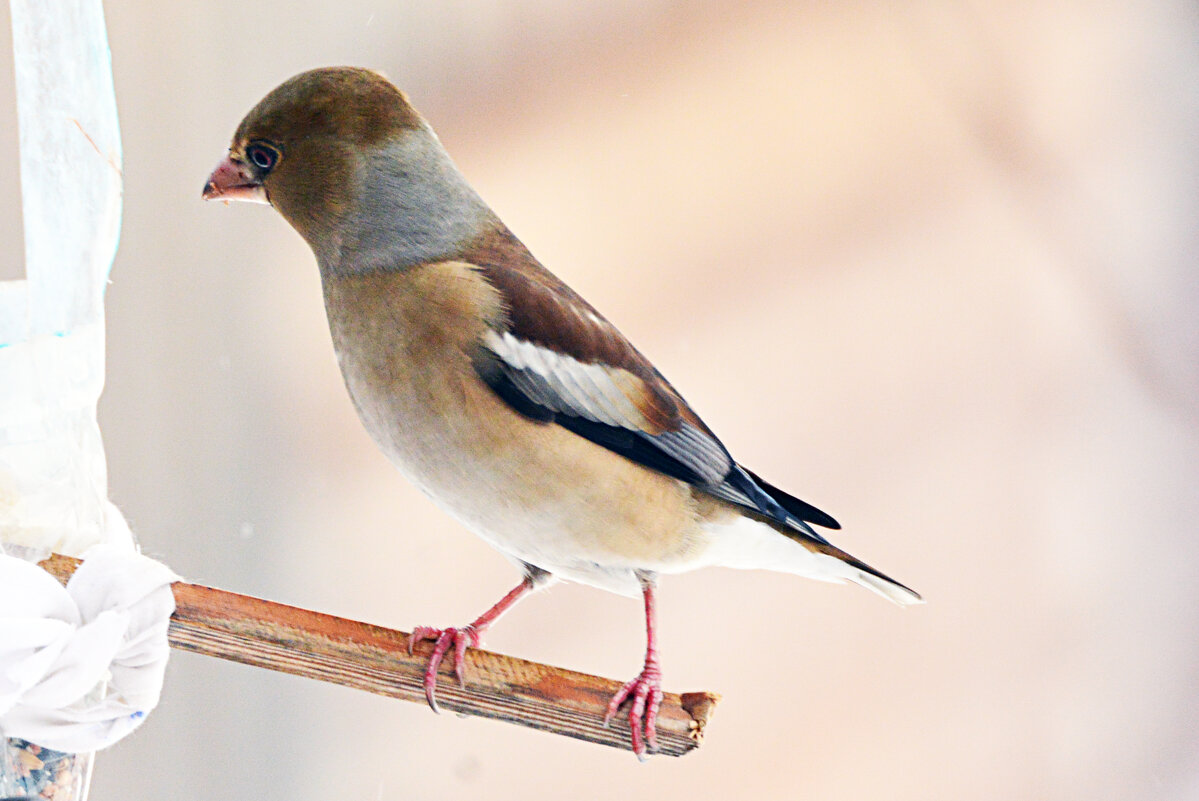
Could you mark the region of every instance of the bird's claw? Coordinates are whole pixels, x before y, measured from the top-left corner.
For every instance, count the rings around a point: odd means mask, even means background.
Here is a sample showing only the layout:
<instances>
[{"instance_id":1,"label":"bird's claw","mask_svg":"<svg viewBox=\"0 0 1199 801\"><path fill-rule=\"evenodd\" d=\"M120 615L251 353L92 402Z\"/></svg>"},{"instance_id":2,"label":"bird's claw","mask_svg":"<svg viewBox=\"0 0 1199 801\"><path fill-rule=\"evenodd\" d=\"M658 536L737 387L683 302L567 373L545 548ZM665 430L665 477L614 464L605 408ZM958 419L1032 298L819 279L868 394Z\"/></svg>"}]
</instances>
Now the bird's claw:
<instances>
[{"instance_id":1,"label":"bird's claw","mask_svg":"<svg viewBox=\"0 0 1199 801\"><path fill-rule=\"evenodd\" d=\"M661 670L655 661L647 661L640 675L629 681L613 696L608 705L604 720L604 727L608 726L612 718L624 702L631 699L628 715L633 750L638 759L644 762L647 758L647 743L649 752L655 752L659 749L656 734L656 720L663 696L661 688Z\"/></svg>"},{"instance_id":2,"label":"bird's claw","mask_svg":"<svg viewBox=\"0 0 1199 801\"><path fill-rule=\"evenodd\" d=\"M464 670L465 653L468 647L477 647L479 643L479 634L473 626L455 627L440 629L424 626L414 628L408 639L408 653L412 655L415 643L424 640L434 640L435 644L424 674L424 688L427 701L434 712L440 713L436 700L436 685L438 669L444 657L451 647L454 649L454 671L461 686L465 687Z\"/></svg>"}]
</instances>

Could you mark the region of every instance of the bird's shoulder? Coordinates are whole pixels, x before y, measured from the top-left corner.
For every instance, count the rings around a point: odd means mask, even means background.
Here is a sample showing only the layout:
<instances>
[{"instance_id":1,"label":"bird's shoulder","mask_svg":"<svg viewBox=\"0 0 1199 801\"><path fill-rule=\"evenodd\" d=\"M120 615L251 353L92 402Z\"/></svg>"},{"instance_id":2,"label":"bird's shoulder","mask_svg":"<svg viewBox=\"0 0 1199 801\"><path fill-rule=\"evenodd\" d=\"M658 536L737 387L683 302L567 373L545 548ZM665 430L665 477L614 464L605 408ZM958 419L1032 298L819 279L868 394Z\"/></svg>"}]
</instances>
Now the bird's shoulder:
<instances>
[{"instance_id":1,"label":"bird's shoulder","mask_svg":"<svg viewBox=\"0 0 1199 801\"><path fill-rule=\"evenodd\" d=\"M497 293L501 310L487 334L486 348L509 366L527 372L561 376L580 401L584 395L596 395L594 406L614 402L618 393L635 407L620 421L647 433L658 434L689 424L708 430L678 392L609 320L568 285L544 267L508 229L496 225L456 257L470 264Z\"/></svg>"}]
</instances>

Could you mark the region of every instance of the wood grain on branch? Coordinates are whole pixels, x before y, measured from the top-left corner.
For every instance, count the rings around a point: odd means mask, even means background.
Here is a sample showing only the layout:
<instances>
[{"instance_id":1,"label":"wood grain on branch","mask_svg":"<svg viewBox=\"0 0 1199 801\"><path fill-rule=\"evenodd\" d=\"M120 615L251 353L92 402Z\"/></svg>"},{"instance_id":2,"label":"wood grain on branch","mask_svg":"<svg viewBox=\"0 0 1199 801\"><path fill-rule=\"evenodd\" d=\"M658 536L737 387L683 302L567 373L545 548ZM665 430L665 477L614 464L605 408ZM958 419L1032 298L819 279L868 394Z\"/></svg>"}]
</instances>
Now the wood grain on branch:
<instances>
[{"instance_id":1,"label":"wood grain on branch","mask_svg":"<svg viewBox=\"0 0 1199 801\"><path fill-rule=\"evenodd\" d=\"M177 606L168 631L171 645L176 648L328 682L424 705L423 675L433 643L419 642L409 656L407 633L207 587L177 581L172 587ZM607 729L602 725L607 702L621 686L620 682L471 648L466 653L466 688L460 687L450 668L453 658L445 660L438 686L438 703L445 710L501 720L612 747L630 750L630 732L623 715L618 715ZM681 694L665 693L656 725L661 755L680 756L699 746L719 696L705 691ZM80 562L54 554L40 565L65 584Z\"/></svg>"}]
</instances>

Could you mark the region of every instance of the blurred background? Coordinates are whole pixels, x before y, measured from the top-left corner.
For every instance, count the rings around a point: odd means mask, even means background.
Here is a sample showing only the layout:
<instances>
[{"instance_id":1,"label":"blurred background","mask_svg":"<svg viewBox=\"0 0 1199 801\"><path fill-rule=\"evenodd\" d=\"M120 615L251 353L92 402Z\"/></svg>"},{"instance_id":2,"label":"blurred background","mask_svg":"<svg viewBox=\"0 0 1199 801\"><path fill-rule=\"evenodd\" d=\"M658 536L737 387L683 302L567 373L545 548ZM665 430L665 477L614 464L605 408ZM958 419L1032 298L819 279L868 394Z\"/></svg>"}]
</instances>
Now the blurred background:
<instances>
[{"instance_id":1,"label":"blurred background","mask_svg":"<svg viewBox=\"0 0 1199 801\"><path fill-rule=\"evenodd\" d=\"M867 592L771 574L712 570L664 580L659 601L666 689L724 694L704 748L686 758L640 764L629 754L176 652L161 707L137 734L98 759L92 798L253 799L595 798L1193 799L1199 796L1199 298L1199 7L1187 2L664 2L286 2L175 4L128 0L107 8L125 147L125 221L108 297L109 380L100 408L113 494L149 552L192 580L398 628L466 623L516 580L508 563L404 483L363 434L342 388L324 322L316 268L304 244L270 208L201 203L199 190L244 112L278 82L308 67L346 63L381 68L409 93L478 190L543 262L598 306L658 364L744 464L841 519L836 542L925 594L929 605L900 612ZM644 644L640 603L562 584L524 603L488 635L488 648L624 680L639 670ZM0 108L0 237L20 242L10 58L3 38ZM0 277L21 274L14 243Z\"/></svg>"}]
</instances>

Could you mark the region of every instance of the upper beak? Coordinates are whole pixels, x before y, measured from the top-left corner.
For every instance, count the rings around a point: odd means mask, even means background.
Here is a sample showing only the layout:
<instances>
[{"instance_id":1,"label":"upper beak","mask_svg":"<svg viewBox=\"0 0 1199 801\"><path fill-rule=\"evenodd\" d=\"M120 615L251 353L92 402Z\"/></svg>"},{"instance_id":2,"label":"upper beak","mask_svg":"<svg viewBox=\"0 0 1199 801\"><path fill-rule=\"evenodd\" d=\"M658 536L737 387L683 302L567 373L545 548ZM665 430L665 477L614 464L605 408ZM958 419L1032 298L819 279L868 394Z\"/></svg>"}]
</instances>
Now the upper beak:
<instances>
[{"instance_id":1,"label":"upper beak","mask_svg":"<svg viewBox=\"0 0 1199 801\"><path fill-rule=\"evenodd\" d=\"M216 167L205 184L201 197L206 200L243 201L262 203L269 203L261 181L250 171L246 164L235 160L228 154Z\"/></svg>"}]
</instances>

